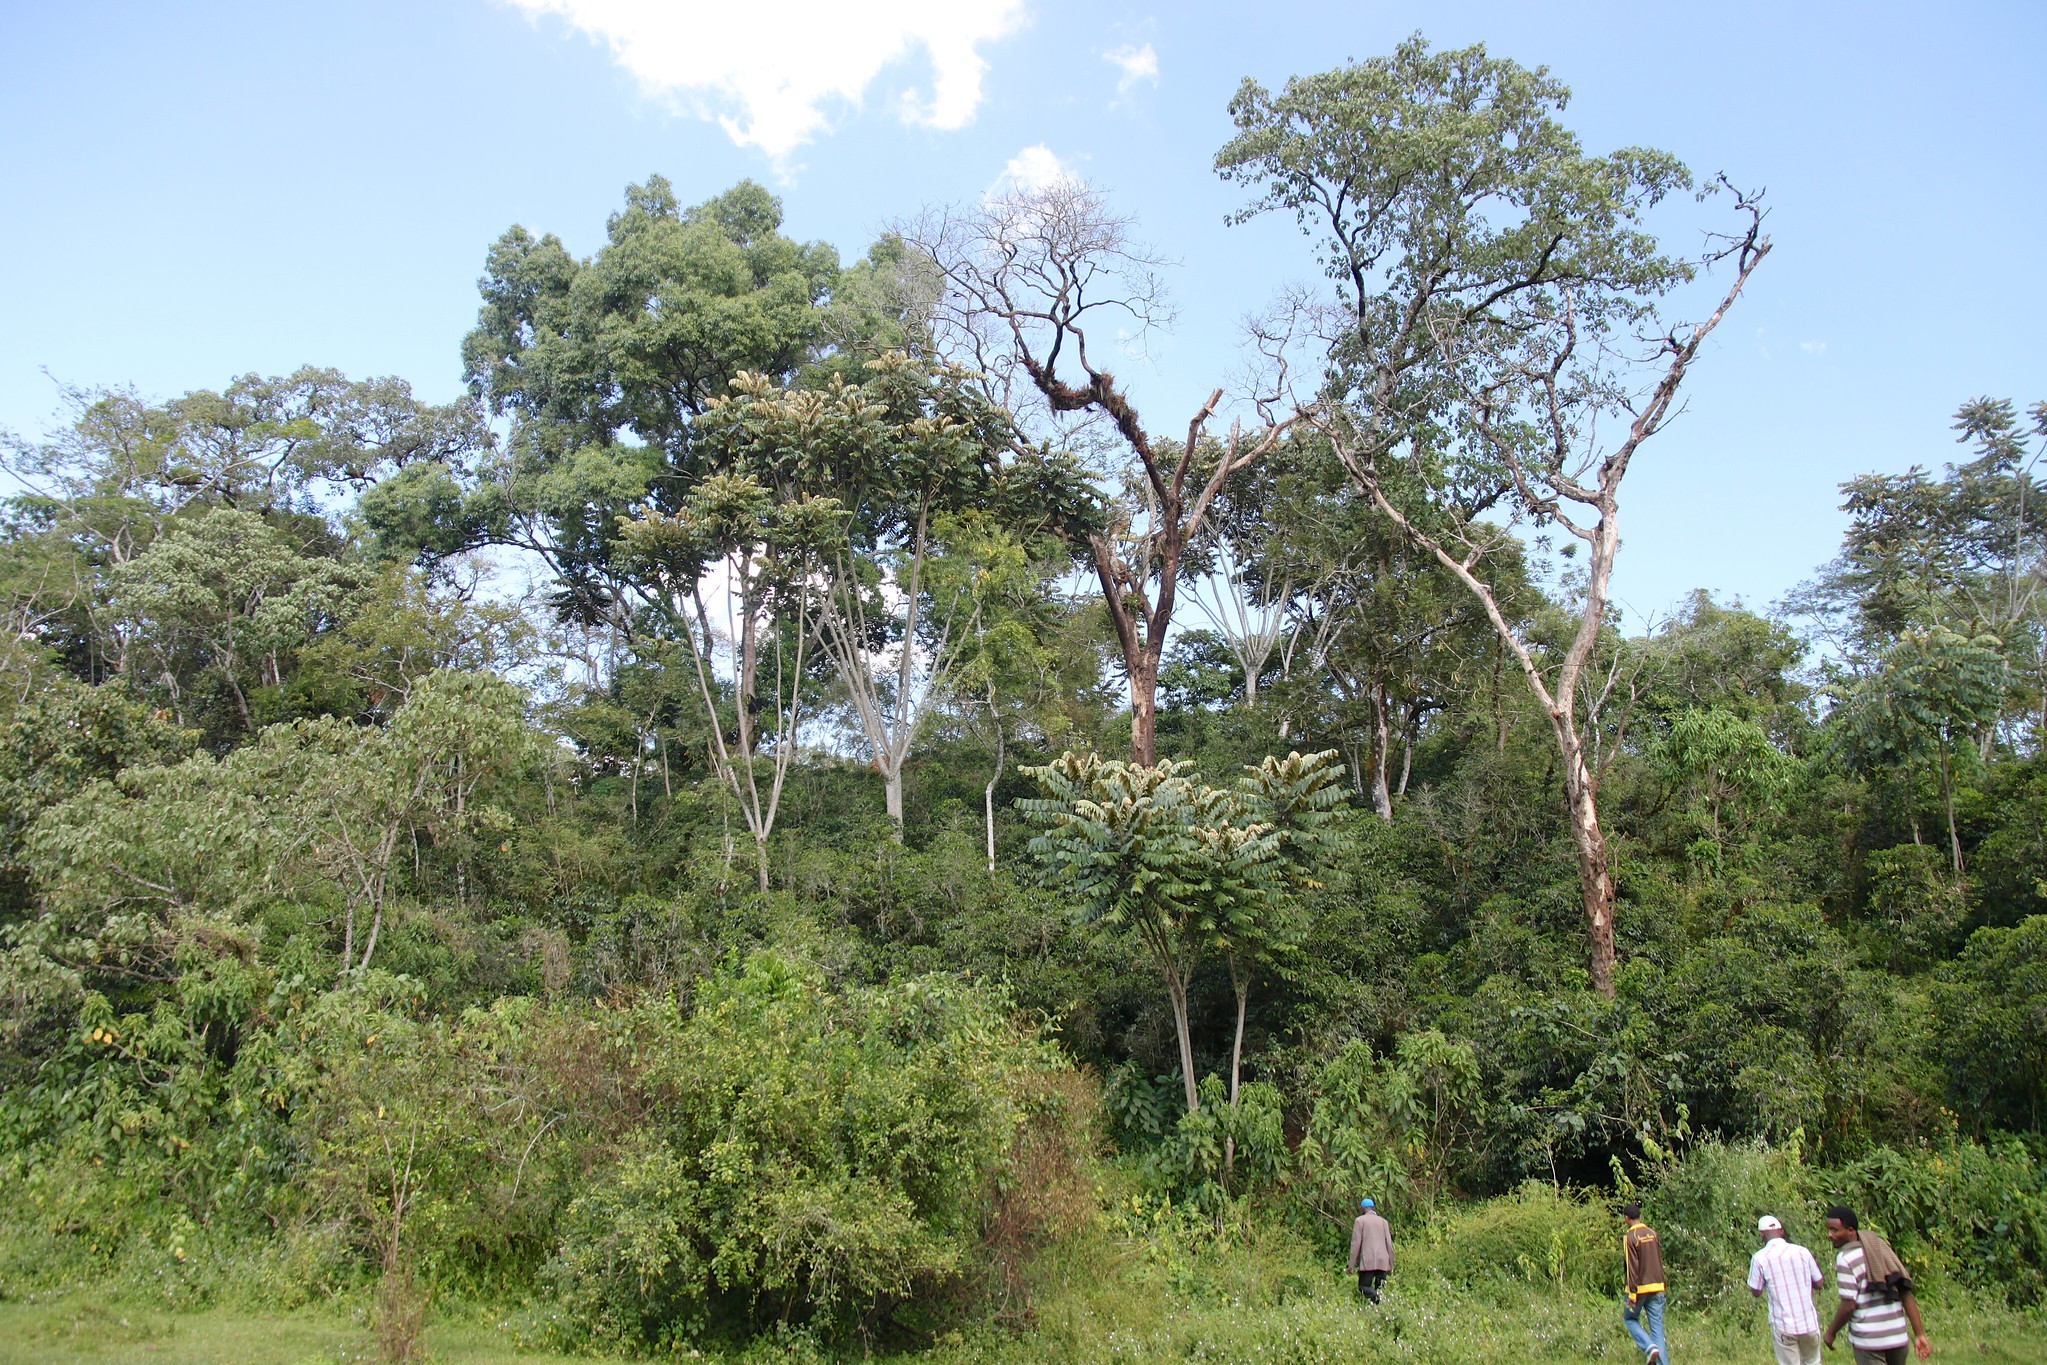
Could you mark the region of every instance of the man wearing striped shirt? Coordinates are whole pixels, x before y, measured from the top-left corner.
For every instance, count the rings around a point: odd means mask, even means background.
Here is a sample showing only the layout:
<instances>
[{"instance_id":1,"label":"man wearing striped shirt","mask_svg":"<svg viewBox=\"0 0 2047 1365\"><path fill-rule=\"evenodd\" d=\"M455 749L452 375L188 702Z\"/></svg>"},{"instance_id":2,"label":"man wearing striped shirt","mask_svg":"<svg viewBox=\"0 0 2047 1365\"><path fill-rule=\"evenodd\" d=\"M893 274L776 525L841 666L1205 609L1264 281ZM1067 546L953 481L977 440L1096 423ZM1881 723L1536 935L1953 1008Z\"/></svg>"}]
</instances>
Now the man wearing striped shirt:
<instances>
[{"instance_id":1,"label":"man wearing striped shirt","mask_svg":"<svg viewBox=\"0 0 2047 1365\"><path fill-rule=\"evenodd\" d=\"M1906 1365L1908 1345L1924 1360L1931 1350L1912 1291L1907 1287L1895 1293L1871 1278L1855 1212L1838 1204L1827 1211L1825 1227L1837 1251L1835 1267L1839 1303L1834 1318L1823 1334L1824 1343L1830 1350L1841 1327L1847 1326L1855 1365Z\"/></svg>"},{"instance_id":2,"label":"man wearing striped shirt","mask_svg":"<svg viewBox=\"0 0 2047 1365\"><path fill-rule=\"evenodd\" d=\"M1752 1255L1747 1283L1754 1296L1767 1296L1769 1317L1777 1365L1817 1365L1821 1358L1820 1327L1813 1294L1823 1283L1820 1269L1810 1250L1787 1239L1781 1220L1765 1214L1756 1225L1764 1245Z\"/></svg>"}]
</instances>

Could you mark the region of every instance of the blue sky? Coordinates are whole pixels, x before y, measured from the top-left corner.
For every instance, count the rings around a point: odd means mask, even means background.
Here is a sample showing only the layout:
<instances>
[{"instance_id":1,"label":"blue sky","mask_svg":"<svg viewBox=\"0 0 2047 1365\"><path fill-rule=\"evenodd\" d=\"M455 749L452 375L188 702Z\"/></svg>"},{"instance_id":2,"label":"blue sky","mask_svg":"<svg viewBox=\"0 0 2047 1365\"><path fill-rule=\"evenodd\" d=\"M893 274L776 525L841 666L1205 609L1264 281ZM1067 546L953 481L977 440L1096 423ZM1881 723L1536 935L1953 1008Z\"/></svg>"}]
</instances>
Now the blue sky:
<instances>
[{"instance_id":1,"label":"blue sky","mask_svg":"<svg viewBox=\"0 0 2047 1365\"><path fill-rule=\"evenodd\" d=\"M1548 66L1576 92L1568 117L1593 149L1647 143L1769 191L1776 251L1692 378L1688 414L1637 463L1624 496L1619 595L1636 614L1662 612L1693 586L1768 604L1834 552L1842 478L1954 458L1949 415L1971 395L2047 398L2043 143L2047 7L2033 3L1676 5L1432 3L1126 5L1115 0L870 0L865 6L657 4L639 0L419 0L406 4L97 4L0 9L0 428L36 433L57 411L55 385L131 384L157 397L306 363L405 376L427 397L453 396L485 247L514 221L593 250L625 184L659 171L695 200L752 175L783 194L789 232L858 255L889 219L980 194L1029 148L1106 187L1170 258L1182 322L1129 376L1152 423L1170 430L1233 365L1238 319L1310 269L1303 241L1282 223L1224 227L1237 196L1209 170L1238 79L1272 82L1388 51L1410 31ZM1673 245L1691 249L1709 217L1688 205L1668 220Z\"/></svg>"}]
</instances>

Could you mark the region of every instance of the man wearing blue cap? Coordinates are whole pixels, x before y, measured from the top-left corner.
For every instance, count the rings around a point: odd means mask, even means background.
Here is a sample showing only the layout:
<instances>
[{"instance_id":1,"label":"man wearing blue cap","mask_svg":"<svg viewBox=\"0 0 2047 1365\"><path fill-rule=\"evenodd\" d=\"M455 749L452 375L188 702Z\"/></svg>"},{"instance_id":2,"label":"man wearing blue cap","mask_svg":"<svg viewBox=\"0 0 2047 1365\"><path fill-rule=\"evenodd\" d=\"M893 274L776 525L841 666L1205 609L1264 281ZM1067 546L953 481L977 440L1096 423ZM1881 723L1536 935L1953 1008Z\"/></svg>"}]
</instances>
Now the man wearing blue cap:
<instances>
[{"instance_id":1,"label":"man wearing blue cap","mask_svg":"<svg viewBox=\"0 0 2047 1365\"><path fill-rule=\"evenodd\" d=\"M1380 1301L1381 1290L1393 1266L1392 1238L1389 1224L1376 1210L1375 1201L1368 1197L1360 1200L1361 1213L1354 1222L1348 1265L1349 1270L1358 1274L1359 1292L1363 1299L1375 1304Z\"/></svg>"}]
</instances>

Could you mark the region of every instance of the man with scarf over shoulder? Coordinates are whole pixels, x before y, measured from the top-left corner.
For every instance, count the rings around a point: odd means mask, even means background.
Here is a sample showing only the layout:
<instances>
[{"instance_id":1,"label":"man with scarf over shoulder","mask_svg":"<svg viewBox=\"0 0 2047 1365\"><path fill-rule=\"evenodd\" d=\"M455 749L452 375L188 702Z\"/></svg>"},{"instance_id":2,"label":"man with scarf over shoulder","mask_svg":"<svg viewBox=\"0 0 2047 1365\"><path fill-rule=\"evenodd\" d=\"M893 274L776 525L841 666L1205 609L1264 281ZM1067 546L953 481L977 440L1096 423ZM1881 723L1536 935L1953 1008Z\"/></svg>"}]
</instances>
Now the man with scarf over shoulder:
<instances>
[{"instance_id":1,"label":"man with scarf over shoulder","mask_svg":"<svg viewBox=\"0 0 2047 1365\"><path fill-rule=\"evenodd\" d=\"M1825 1228L1837 1251L1835 1266L1839 1302L1834 1318L1823 1334L1824 1345L1830 1350L1840 1329L1845 1325L1856 1365L1906 1365L1908 1344L1923 1360L1931 1353L1929 1344L1909 1278L1891 1245L1877 1234L1860 1230L1856 1213L1846 1205L1836 1205L1827 1210Z\"/></svg>"}]
</instances>

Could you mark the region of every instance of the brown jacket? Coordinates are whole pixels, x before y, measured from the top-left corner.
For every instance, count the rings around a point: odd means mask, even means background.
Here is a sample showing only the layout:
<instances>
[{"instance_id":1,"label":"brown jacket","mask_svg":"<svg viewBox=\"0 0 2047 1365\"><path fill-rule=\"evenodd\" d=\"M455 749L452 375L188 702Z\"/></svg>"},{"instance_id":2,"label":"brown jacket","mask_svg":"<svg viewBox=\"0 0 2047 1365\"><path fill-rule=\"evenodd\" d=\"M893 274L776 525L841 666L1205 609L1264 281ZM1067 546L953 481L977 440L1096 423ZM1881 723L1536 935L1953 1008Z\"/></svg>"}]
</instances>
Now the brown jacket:
<instances>
[{"instance_id":1,"label":"brown jacket","mask_svg":"<svg viewBox=\"0 0 2047 1365\"><path fill-rule=\"evenodd\" d=\"M1349 1271L1381 1271L1390 1272L1393 1268L1393 1253L1390 1227L1386 1220L1375 1212L1368 1210L1355 1219L1348 1263Z\"/></svg>"},{"instance_id":2,"label":"brown jacket","mask_svg":"<svg viewBox=\"0 0 2047 1365\"><path fill-rule=\"evenodd\" d=\"M1628 1225L1623 1237L1623 1248L1626 1267L1625 1288L1630 1295L1663 1291L1665 1287L1659 1240L1655 1231L1639 1220Z\"/></svg>"}]
</instances>

